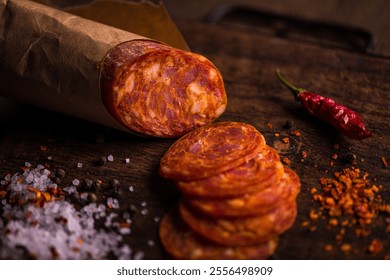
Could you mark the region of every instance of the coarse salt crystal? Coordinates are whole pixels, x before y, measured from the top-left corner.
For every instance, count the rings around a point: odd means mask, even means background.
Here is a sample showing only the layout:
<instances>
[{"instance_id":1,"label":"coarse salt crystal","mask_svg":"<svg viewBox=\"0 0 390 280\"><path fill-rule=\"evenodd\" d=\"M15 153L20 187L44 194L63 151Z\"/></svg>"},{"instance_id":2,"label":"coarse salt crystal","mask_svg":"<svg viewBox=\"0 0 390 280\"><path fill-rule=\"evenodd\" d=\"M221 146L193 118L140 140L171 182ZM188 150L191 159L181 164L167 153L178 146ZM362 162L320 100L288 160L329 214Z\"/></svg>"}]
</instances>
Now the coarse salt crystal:
<instances>
[{"instance_id":1,"label":"coarse salt crystal","mask_svg":"<svg viewBox=\"0 0 390 280\"><path fill-rule=\"evenodd\" d=\"M97 211L100 213L104 213L106 210L106 206L102 204L101 204L97 207Z\"/></svg>"},{"instance_id":2,"label":"coarse salt crystal","mask_svg":"<svg viewBox=\"0 0 390 280\"><path fill-rule=\"evenodd\" d=\"M27 189L28 184L26 180L27 176L34 183L34 187L44 191L49 187L56 186L49 178L50 171L40 165L34 169L28 170L22 174L16 173L12 175L8 173L4 180L4 185L8 184L7 189L8 197L1 200L3 216L0 217L0 259L23 259L31 255L37 259L106 259L111 253L119 259L130 259L132 253L129 246L120 244L123 240L122 235L110 227L103 230L96 228L94 216L105 217L107 224L115 224L107 221L119 215L115 213L106 216L106 206L102 204L91 203L78 210L66 200L66 196L61 200L53 200L40 206L33 203L29 204L27 199L26 204L15 206L8 203L8 199L16 195L26 198L30 195L36 195ZM83 198L85 193L78 194L76 186L80 182L75 178L73 185L63 189L71 193L73 192ZM119 202L113 198L111 203L119 208ZM126 229L121 233L128 234L130 229ZM143 258L141 253L136 257ZM3 217L8 217L4 221Z\"/></svg>"},{"instance_id":3,"label":"coarse salt crystal","mask_svg":"<svg viewBox=\"0 0 390 280\"><path fill-rule=\"evenodd\" d=\"M25 180L28 184L33 183L34 179L34 175L31 173L29 173L25 178Z\"/></svg>"},{"instance_id":4,"label":"coarse salt crystal","mask_svg":"<svg viewBox=\"0 0 390 280\"><path fill-rule=\"evenodd\" d=\"M131 229L127 227L119 227L119 228L118 230L120 234L125 235L129 235L131 233Z\"/></svg>"},{"instance_id":5,"label":"coarse salt crystal","mask_svg":"<svg viewBox=\"0 0 390 280\"><path fill-rule=\"evenodd\" d=\"M130 159L128 158L126 158L125 161L126 164L130 163Z\"/></svg>"},{"instance_id":6,"label":"coarse salt crystal","mask_svg":"<svg viewBox=\"0 0 390 280\"><path fill-rule=\"evenodd\" d=\"M108 161L113 162L114 160L114 159L113 155L109 155L107 158Z\"/></svg>"},{"instance_id":7,"label":"coarse salt crystal","mask_svg":"<svg viewBox=\"0 0 390 280\"><path fill-rule=\"evenodd\" d=\"M108 198L107 199L107 206L110 208L118 209L119 207L119 203L117 199L110 197Z\"/></svg>"},{"instance_id":8,"label":"coarse salt crystal","mask_svg":"<svg viewBox=\"0 0 390 280\"><path fill-rule=\"evenodd\" d=\"M117 258L120 259L129 259L128 255L129 256L130 256L132 252L130 247L126 245L125 245L120 248L119 249L117 253L119 257Z\"/></svg>"},{"instance_id":9,"label":"coarse salt crystal","mask_svg":"<svg viewBox=\"0 0 390 280\"><path fill-rule=\"evenodd\" d=\"M88 193L86 192L80 194L80 199L85 200L89 199L88 198Z\"/></svg>"},{"instance_id":10,"label":"coarse salt crystal","mask_svg":"<svg viewBox=\"0 0 390 280\"><path fill-rule=\"evenodd\" d=\"M141 204L142 207L146 207L147 206L147 202L146 201L142 201Z\"/></svg>"},{"instance_id":11,"label":"coarse salt crystal","mask_svg":"<svg viewBox=\"0 0 390 280\"><path fill-rule=\"evenodd\" d=\"M134 191L134 187L132 186L130 186L129 189L130 192L133 192Z\"/></svg>"},{"instance_id":12,"label":"coarse salt crystal","mask_svg":"<svg viewBox=\"0 0 390 280\"><path fill-rule=\"evenodd\" d=\"M77 168L82 168L83 166L83 164L79 162L77 164Z\"/></svg>"},{"instance_id":13,"label":"coarse salt crystal","mask_svg":"<svg viewBox=\"0 0 390 280\"><path fill-rule=\"evenodd\" d=\"M110 213L106 218L105 222L105 226L108 227L110 227L114 225L116 223L112 223L112 220L118 216L118 214L114 213Z\"/></svg>"},{"instance_id":14,"label":"coarse salt crystal","mask_svg":"<svg viewBox=\"0 0 390 280\"><path fill-rule=\"evenodd\" d=\"M45 166L41 164L38 164L36 168L37 170L41 170L45 169Z\"/></svg>"},{"instance_id":15,"label":"coarse salt crystal","mask_svg":"<svg viewBox=\"0 0 390 280\"><path fill-rule=\"evenodd\" d=\"M145 253L142 251L138 251L134 254L133 259L136 260L141 260L145 257Z\"/></svg>"},{"instance_id":16,"label":"coarse salt crystal","mask_svg":"<svg viewBox=\"0 0 390 280\"><path fill-rule=\"evenodd\" d=\"M76 190L75 186L71 186L63 188L63 191L67 192L68 194L77 193L77 188Z\"/></svg>"},{"instance_id":17,"label":"coarse salt crystal","mask_svg":"<svg viewBox=\"0 0 390 280\"><path fill-rule=\"evenodd\" d=\"M74 179L72 182L73 185L75 186L79 186L80 182L78 179Z\"/></svg>"}]
</instances>

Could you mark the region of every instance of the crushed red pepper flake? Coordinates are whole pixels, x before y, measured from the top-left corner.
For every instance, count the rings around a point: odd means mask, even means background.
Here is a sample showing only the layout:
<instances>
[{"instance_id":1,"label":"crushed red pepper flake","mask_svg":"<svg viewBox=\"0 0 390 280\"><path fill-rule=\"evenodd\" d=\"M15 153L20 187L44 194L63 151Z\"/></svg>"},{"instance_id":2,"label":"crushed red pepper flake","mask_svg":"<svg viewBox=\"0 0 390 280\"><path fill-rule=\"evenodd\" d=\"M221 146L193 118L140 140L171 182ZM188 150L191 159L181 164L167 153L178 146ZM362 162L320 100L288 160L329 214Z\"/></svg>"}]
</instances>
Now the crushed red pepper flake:
<instances>
[{"instance_id":1,"label":"crushed red pepper flake","mask_svg":"<svg viewBox=\"0 0 390 280\"><path fill-rule=\"evenodd\" d=\"M274 135L275 137L279 137L280 135L280 133L275 133Z\"/></svg>"},{"instance_id":2,"label":"crushed red pepper flake","mask_svg":"<svg viewBox=\"0 0 390 280\"><path fill-rule=\"evenodd\" d=\"M122 228L130 228L131 226L131 224L126 222L121 222L123 223L119 223L119 227Z\"/></svg>"},{"instance_id":3,"label":"crushed red pepper flake","mask_svg":"<svg viewBox=\"0 0 390 280\"><path fill-rule=\"evenodd\" d=\"M307 156L307 151L302 151L301 155L303 156L301 157L305 159Z\"/></svg>"},{"instance_id":4,"label":"crushed red pepper flake","mask_svg":"<svg viewBox=\"0 0 390 280\"><path fill-rule=\"evenodd\" d=\"M48 148L44 145L40 145L40 150L42 151L46 151L47 149Z\"/></svg>"},{"instance_id":5,"label":"crushed red pepper flake","mask_svg":"<svg viewBox=\"0 0 390 280\"><path fill-rule=\"evenodd\" d=\"M49 202L51 200L51 196L49 192L41 192L42 195L45 200L45 202Z\"/></svg>"},{"instance_id":6,"label":"crushed red pepper flake","mask_svg":"<svg viewBox=\"0 0 390 280\"><path fill-rule=\"evenodd\" d=\"M342 252L346 253L351 251L352 250L352 246L350 244L346 243L342 244L340 248Z\"/></svg>"},{"instance_id":7,"label":"crushed red pepper flake","mask_svg":"<svg viewBox=\"0 0 390 280\"><path fill-rule=\"evenodd\" d=\"M308 227L310 224L310 222L306 220L307 221L303 221L301 224L302 227Z\"/></svg>"},{"instance_id":8,"label":"crushed red pepper flake","mask_svg":"<svg viewBox=\"0 0 390 280\"><path fill-rule=\"evenodd\" d=\"M293 130L289 133L292 135L299 136L297 137L301 136L301 132L298 130Z\"/></svg>"},{"instance_id":9,"label":"crushed red pepper flake","mask_svg":"<svg viewBox=\"0 0 390 280\"><path fill-rule=\"evenodd\" d=\"M290 165L291 164L291 160L287 157L284 157L282 161L284 163L287 165Z\"/></svg>"},{"instance_id":10,"label":"crushed red pepper flake","mask_svg":"<svg viewBox=\"0 0 390 280\"><path fill-rule=\"evenodd\" d=\"M317 220L319 217L319 213L315 212L317 211L311 210L309 214L310 219L315 220Z\"/></svg>"},{"instance_id":11,"label":"crushed red pepper flake","mask_svg":"<svg viewBox=\"0 0 390 280\"><path fill-rule=\"evenodd\" d=\"M282 141L284 144L288 144L289 142L289 138L288 137L284 137L283 139L282 137Z\"/></svg>"},{"instance_id":12,"label":"crushed red pepper flake","mask_svg":"<svg viewBox=\"0 0 390 280\"><path fill-rule=\"evenodd\" d=\"M329 252L333 251L334 247L333 249L333 245L329 244L327 244L324 246L324 250L327 252Z\"/></svg>"},{"instance_id":13,"label":"crushed red pepper flake","mask_svg":"<svg viewBox=\"0 0 390 280\"><path fill-rule=\"evenodd\" d=\"M273 124L272 123L268 123L267 126L270 130L271 129L273 128Z\"/></svg>"},{"instance_id":14,"label":"crushed red pepper flake","mask_svg":"<svg viewBox=\"0 0 390 280\"><path fill-rule=\"evenodd\" d=\"M329 225L333 226L337 226L338 224L338 220L335 218L331 218L333 219L330 219L328 223L329 223Z\"/></svg>"},{"instance_id":15,"label":"crushed red pepper flake","mask_svg":"<svg viewBox=\"0 0 390 280\"><path fill-rule=\"evenodd\" d=\"M346 218L345 220L341 221L340 224L343 228L344 227L348 226L349 222Z\"/></svg>"},{"instance_id":16,"label":"crushed red pepper flake","mask_svg":"<svg viewBox=\"0 0 390 280\"><path fill-rule=\"evenodd\" d=\"M312 232L316 231L317 229L317 227L315 226L310 226L309 231Z\"/></svg>"},{"instance_id":17,"label":"crushed red pepper flake","mask_svg":"<svg viewBox=\"0 0 390 280\"><path fill-rule=\"evenodd\" d=\"M377 239L373 239L368 247L368 251L371 253L375 255L383 251L383 242Z\"/></svg>"},{"instance_id":18,"label":"crushed red pepper flake","mask_svg":"<svg viewBox=\"0 0 390 280\"><path fill-rule=\"evenodd\" d=\"M359 168L352 167L345 169L341 172L335 172L334 174L336 178L321 178L320 183L322 186L322 206L327 209L329 214L332 213L336 216L340 216L344 214L351 215L357 218L361 224L363 224L378 214L378 211L386 211L387 204L382 204L378 203L378 197L374 197L380 188L375 185L371 185L368 179L368 174L366 173L361 177ZM331 198L336 203L329 204L330 199L327 198Z\"/></svg>"},{"instance_id":19,"label":"crushed red pepper flake","mask_svg":"<svg viewBox=\"0 0 390 280\"><path fill-rule=\"evenodd\" d=\"M388 166L388 164L384 156L382 156L381 159L382 162L384 167L387 168Z\"/></svg>"},{"instance_id":20,"label":"crushed red pepper flake","mask_svg":"<svg viewBox=\"0 0 390 280\"><path fill-rule=\"evenodd\" d=\"M388 224L385 231L388 235L390 232L390 224Z\"/></svg>"},{"instance_id":21,"label":"crushed red pepper flake","mask_svg":"<svg viewBox=\"0 0 390 280\"><path fill-rule=\"evenodd\" d=\"M320 178L319 181L321 188L317 188L313 187L309 189L311 195L314 201L320 204L319 210L310 210L309 217L313 220L322 219L326 218L329 225L328 230L332 228L340 228L334 237L337 242L342 242L347 231L351 231L357 238L366 238L372 234L372 222L381 215L387 215L387 220L388 224L385 231L390 234L390 204L385 202L379 193L383 186L372 184L368 178L369 174L361 171L358 167L350 167L334 173L334 178ZM384 242L378 239L373 239L370 244L366 244L365 250L375 255L381 252ZM338 247L343 253L359 251L357 248L353 248L351 244L345 242Z\"/></svg>"}]
</instances>

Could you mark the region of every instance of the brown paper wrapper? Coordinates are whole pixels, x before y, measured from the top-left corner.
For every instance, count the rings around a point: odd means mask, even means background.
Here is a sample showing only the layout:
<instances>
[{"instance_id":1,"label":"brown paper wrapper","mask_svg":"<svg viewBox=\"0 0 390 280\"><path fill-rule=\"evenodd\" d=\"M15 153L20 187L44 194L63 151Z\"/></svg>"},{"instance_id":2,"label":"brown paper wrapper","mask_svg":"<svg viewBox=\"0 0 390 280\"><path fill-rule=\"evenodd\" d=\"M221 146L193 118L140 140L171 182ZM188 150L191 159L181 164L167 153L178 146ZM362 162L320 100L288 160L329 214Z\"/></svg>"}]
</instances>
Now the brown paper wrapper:
<instances>
[{"instance_id":1,"label":"brown paper wrapper","mask_svg":"<svg viewBox=\"0 0 390 280\"><path fill-rule=\"evenodd\" d=\"M151 40L142 36L82 18L50 7L26 0L0 0L0 94L13 99L49 109L122 130L127 130L115 120L108 112L101 101L100 84L100 74L102 62L111 49L121 43L134 40Z\"/></svg>"},{"instance_id":2,"label":"brown paper wrapper","mask_svg":"<svg viewBox=\"0 0 390 280\"><path fill-rule=\"evenodd\" d=\"M172 20L162 1L157 1L117 0L94 0L82 5L75 5L70 3L79 3L82 1L68 0L33 0L47 5L55 3L62 6L56 6L63 10L81 17L95 21L140 35L152 39L163 42L173 47L185 50L190 50L188 45Z\"/></svg>"}]
</instances>

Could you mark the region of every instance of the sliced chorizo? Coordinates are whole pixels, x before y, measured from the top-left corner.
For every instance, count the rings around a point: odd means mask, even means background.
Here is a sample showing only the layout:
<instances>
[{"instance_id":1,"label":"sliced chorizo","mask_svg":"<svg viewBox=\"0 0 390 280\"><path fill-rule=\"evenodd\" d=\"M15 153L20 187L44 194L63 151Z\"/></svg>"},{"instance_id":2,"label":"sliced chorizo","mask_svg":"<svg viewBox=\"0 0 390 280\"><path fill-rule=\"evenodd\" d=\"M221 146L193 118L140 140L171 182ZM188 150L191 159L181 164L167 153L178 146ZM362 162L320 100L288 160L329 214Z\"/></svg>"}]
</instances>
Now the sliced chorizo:
<instances>
[{"instance_id":1,"label":"sliced chorizo","mask_svg":"<svg viewBox=\"0 0 390 280\"><path fill-rule=\"evenodd\" d=\"M222 246L205 239L195 233L181 220L176 206L165 215L164 216L160 225L159 233L161 242L170 256L176 259L189 259L196 260L203 259L216 260L227 259L231 260L235 259L239 260L262 259L266 259L275 252L278 242L278 238L276 237L261 243L255 245L245 246Z\"/></svg>"},{"instance_id":2,"label":"sliced chorizo","mask_svg":"<svg viewBox=\"0 0 390 280\"><path fill-rule=\"evenodd\" d=\"M185 181L198 180L218 174L234 168L247 162L256 157L265 145L265 140L262 134L254 127L248 124L237 122L221 122L201 127L187 134L175 142L168 150L162 158L160 162L160 175L169 179Z\"/></svg>"},{"instance_id":3,"label":"sliced chorizo","mask_svg":"<svg viewBox=\"0 0 390 280\"><path fill-rule=\"evenodd\" d=\"M239 217L265 214L275 208L280 207L280 203L288 203L296 199L296 197L300 189L300 182L299 178L295 172L289 168L285 166L285 173L280 183L272 181L268 182L269 187L263 188L260 191L231 198L223 198L211 199L195 197L184 197L186 204L196 210L212 217Z\"/></svg>"},{"instance_id":4,"label":"sliced chorizo","mask_svg":"<svg viewBox=\"0 0 390 280\"><path fill-rule=\"evenodd\" d=\"M175 183L178 189L185 195L206 198L222 198L239 196L267 188L280 182L284 172L283 166L280 161L278 153L272 148L265 144L256 157L241 165L227 171L200 180L186 181L179 181Z\"/></svg>"},{"instance_id":5,"label":"sliced chorizo","mask_svg":"<svg viewBox=\"0 0 390 280\"><path fill-rule=\"evenodd\" d=\"M295 201L284 203L278 207L267 213L255 216L231 218L213 218L195 211L190 208L182 202L179 207L181 219L195 232L207 239L218 244L228 246L245 246L258 244L266 241L278 236L290 228L295 220L297 212L297 206Z\"/></svg>"}]
</instances>

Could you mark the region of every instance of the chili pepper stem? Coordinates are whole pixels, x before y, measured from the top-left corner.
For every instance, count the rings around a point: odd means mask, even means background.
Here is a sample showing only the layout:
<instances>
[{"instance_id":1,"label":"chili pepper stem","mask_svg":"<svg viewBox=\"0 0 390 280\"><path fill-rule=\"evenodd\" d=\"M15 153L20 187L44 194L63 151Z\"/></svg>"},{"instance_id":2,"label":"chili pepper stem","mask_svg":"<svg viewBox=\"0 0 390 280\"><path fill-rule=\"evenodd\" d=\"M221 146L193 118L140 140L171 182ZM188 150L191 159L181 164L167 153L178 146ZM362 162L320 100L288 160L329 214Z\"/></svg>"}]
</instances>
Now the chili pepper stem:
<instances>
[{"instance_id":1,"label":"chili pepper stem","mask_svg":"<svg viewBox=\"0 0 390 280\"><path fill-rule=\"evenodd\" d=\"M293 85L284 78L281 74L279 69L275 69L277 70L275 72L278 78L294 95L295 99L298 99L300 93L306 91L305 89L299 88Z\"/></svg>"}]
</instances>

